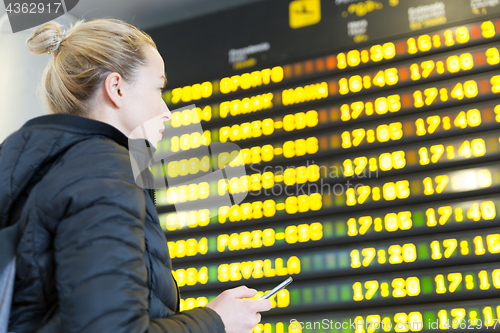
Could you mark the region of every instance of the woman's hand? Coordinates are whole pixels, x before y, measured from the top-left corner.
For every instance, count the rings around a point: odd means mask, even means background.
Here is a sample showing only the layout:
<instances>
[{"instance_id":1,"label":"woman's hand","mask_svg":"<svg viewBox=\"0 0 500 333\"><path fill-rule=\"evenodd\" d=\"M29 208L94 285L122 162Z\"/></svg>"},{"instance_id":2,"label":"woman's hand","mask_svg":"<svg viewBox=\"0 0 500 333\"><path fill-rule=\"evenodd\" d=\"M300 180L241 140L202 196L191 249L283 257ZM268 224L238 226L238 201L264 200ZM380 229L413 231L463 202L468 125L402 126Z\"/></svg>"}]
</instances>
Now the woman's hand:
<instances>
[{"instance_id":1,"label":"woman's hand","mask_svg":"<svg viewBox=\"0 0 500 333\"><path fill-rule=\"evenodd\" d=\"M261 320L261 316L259 312L271 310L271 301L267 299L265 300L259 300L241 299L244 298L251 298L258 292L254 289L250 289L245 286L241 286L236 288L226 290L219 295L212 301L206 305L208 307L217 312L221 317L227 333L251 333L253 329Z\"/></svg>"}]
</instances>

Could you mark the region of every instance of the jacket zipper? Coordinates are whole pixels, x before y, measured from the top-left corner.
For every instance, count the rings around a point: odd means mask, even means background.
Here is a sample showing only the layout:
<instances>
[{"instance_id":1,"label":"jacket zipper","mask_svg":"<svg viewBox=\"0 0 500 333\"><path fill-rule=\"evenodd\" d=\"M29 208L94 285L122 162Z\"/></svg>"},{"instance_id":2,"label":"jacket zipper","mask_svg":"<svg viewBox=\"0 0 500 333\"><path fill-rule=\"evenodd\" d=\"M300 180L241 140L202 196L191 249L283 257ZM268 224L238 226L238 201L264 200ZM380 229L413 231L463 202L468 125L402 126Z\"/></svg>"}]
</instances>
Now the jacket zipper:
<instances>
[{"instance_id":1,"label":"jacket zipper","mask_svg":"<svg viewBox=\"0 0 500 333\"><path fill-rule=\"evenodd\" d=\"M155 189L152 189L153 195L153 201L155 208L156 206L156 194Z\"/></svg>"}]
</instances>

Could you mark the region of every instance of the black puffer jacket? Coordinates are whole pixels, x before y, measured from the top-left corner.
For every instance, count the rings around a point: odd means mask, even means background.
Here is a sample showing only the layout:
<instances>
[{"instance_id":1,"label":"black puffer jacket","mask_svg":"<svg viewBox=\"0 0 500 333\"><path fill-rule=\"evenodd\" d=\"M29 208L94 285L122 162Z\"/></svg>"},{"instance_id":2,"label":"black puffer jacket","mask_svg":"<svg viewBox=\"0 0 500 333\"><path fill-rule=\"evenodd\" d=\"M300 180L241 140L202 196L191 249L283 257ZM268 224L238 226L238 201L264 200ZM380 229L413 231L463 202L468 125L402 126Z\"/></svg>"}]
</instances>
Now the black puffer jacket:
<instances>
[{"instance_id":1,"label":"black puffer jacket","mask_svg":"<svg viewBox=\"0 0 500 333\"><path fill-rule=\"evenodd\" d=\"M10 319L9 332L21 333L30 332L44 333L49 332L129 333L140 332L225 332L222 320L216 312L208 308L198 308L178 313L179 292L171 273L171 263L167 246L150 193L137 186L133 176L128 149L128 138L114 127L101 122L76 116L59 114L42 116L31 120L5 140L0 151L0 229L19 216L26 224L18 250L15 291ZM27 196L23 209L18 208Z\"/></svg>"}]
</instances>

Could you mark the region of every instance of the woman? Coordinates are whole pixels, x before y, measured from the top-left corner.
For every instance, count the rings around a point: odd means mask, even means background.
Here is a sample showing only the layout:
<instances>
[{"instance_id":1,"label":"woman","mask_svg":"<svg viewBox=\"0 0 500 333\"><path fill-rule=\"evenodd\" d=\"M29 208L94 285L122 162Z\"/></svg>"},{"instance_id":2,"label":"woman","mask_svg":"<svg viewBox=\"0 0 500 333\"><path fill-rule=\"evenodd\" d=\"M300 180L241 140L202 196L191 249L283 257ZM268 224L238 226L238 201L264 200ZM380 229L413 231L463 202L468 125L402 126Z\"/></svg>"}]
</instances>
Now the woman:
<instances>
[{"instance_id":1,"label":"woman","mask_svg":"<svg viewBox=\"0 0 500 333\"><path fill-rule=\"evenodd\" d=\"M136 185L129 156L129 139L146 141L156 147L164 127L163 122L172 117L160 94L165 82L163 61L150 37L134 27L118 20L99 19L86 22L80 20L65 33L57 23L49 22L38 28L26 44L33 54L53 54L44 74L41 94L51 114L32 119L5 140L0 151L0 229L17 221L25 226L18 249L16 281L8 332L93 332L250 332L260 320L260 312L271 309L270 300L247 300L257 292L243 286L223 292L205 307L179 312L179 292L171 273L171 264L167 246L150 193ZM133 131L147 122L146 131Z\"/></svg>"}]
</instances>

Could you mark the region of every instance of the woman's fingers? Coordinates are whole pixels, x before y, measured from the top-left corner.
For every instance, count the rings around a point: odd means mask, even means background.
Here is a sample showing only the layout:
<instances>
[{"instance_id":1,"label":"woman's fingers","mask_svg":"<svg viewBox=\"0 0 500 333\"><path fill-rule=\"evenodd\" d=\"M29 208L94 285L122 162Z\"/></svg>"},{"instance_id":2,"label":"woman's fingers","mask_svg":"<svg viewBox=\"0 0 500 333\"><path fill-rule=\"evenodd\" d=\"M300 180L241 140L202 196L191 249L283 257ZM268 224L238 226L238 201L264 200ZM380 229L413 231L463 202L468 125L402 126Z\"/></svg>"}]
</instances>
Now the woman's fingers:
<instances>
[{"instance_id":1,"label":"woman's fingers","mask_svg":"<svg viewBox=\"0 0 500 333\"><path fill-rule=\"evenodd\" d=\"M261 312L268 311L271 309L272 305L271 301L269 299L265 299L263 300L244 300L250 302L251 302L251 306L253 311L257 312Z\"/></svg>"},{"instance_id":2,"label":"woman's fingers","mask_svg":"<svg viewBox=\"0 0 500 333\"><path fill-rule=\"evenodd\" d=\"M239 299L244 298L250 298L254 296L258 292L254 289L251 289L245 286L239 286L239 287L231 289L225 291L225 293L228 293L231 297Z\"/></svg>"},{"instance_id":3,"label":"woman's fingers","mask_svg":"<svg viewBox=\"0 0 500 333\"><path fill-rule=\"evenodd\" d=\"M272 304L269 299L259 300L247 299L256 295L257 291L254 289L247 288L246 286L241 286L236 288L227 290L222 293L209 303L206 306L216 311L221 317L228 333L251 333L254 326L255 326L260 322L261 318L260 312L271 310Z\"/></svg>"}]
</instances>

